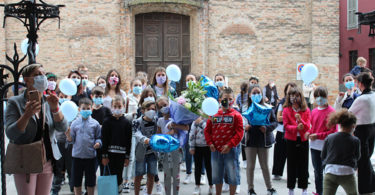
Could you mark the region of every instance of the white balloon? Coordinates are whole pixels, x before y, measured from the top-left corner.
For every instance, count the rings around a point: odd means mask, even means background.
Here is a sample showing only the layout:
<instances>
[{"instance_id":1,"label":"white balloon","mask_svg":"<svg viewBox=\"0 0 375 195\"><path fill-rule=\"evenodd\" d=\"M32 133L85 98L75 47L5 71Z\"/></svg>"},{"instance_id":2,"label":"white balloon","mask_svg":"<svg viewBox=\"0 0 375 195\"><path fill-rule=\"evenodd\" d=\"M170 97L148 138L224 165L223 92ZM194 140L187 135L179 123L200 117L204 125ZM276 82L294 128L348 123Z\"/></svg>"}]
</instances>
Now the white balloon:
<instances>
[{"instance_id":1,"label":"white balloon","mask_svg":"<svg viewBox=\"0 0 375 195\"><path fill-rule=\"evenodd\" d=\"M77 86L73 80L71 79L65 79L61 80L59 84L59 88L62 93L66 95L72 96L76 94L77 92Z\"/></svg>"},{"instance_id":2,"label":"white balloon","mask_svg":"<svg viewBox=\"0 0 375 195\"><path fill-rule=\"evenodd\" d=\"M174 64L172 64L168 66L166 70L166 74L167 74L169 80L177 82L180 81L181 77L181 72L180 68L176 65Z\"/></svg>"},{"instance_id":3,"label":"white balloon","mask_svg":"<svg viewBox=\"0 0 375 195\"><path fill-rule=\"evenodd\" d=\"M28 41L29 43L29 39L27 38L23 40L21 44L21 50L23 54L27 55L27 52L29 44ZM36 46L35 54L38 55L39 51L39 46L37 43Z\"/></svg>"},{"instance_id":4,"label":"white balloon","mask_svg":"<svg viewBox=\"0 0 375 195\"><path fill-rule=\"evenodd\" d=\"M74 102L70 101L66 101L61 104L60 109L62 113L63 114L65 119L69 122L73 121L77 116L78 114L78 108L76 104Z\"/></svg>"},{"instance_id":5,"label":"white balloon","mask_svg":"<svg viewBox=\"0 0 375 195\"><path fill-rule=\"evenodd\" d=\"M217 100L215 98L209 97L210 98L206 98L202 103L202 109L204 113L210 116L212 116L216 114L218 112L219 108L219 104Z\"/></svg>"}]
</instances>

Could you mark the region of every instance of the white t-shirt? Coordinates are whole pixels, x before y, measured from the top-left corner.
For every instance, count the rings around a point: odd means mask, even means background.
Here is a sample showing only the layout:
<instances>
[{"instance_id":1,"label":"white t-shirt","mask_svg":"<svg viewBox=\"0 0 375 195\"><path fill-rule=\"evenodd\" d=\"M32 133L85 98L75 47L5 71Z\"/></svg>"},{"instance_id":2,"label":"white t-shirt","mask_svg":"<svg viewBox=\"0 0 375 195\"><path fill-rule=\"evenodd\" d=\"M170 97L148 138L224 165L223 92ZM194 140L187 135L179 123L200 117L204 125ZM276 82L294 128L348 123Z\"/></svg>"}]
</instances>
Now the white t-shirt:
<instances>
[{"instance_id":1,"label":"white t-shirt","mask_svg":"<svg viewBox=\"0 0 375 195\"><path fill-rule=\"evenodd\" d=\"M160 88L156 86L155 85L155 90L157 97L159 97L163 95L164 95L164 88Z\"/></svg>"},{"instance_id":2,"label":"white t-shirt","mask_svg":"<svg viewBox=\"0 0 375 195\"><path fill-rule=\"evenodd\" d=\"M170 118L167 120L164 119L164 117L160 117L157 122L157 126L161 128L162 134L166 134L171 130L167 128L167 125L172 122L172 119ZM173 137L178 138L178 134L174 134Z\"/></svg>"},{"instance_id":3,"label":"white t-shirt","mask_svg":"<svg viewBox=\"0 0 375 195\"><path fill-rule=\"evenodd\" d=\"M103 106L107 107L107 108L111 109L112 99L112 97L108 95L104 97L103 100ZM126 103L126 93L122 90L120 90L121 95L124 99Z\"/></svg>"},{"instance_id":4,"label":"white t-shirt","mask_svg":"<svg viewBox=\"0 0 375 195\"><path fill-rule=\"evenodd\" d=\"M276 130L280 132L284 132L284 128L283 124L278 124L278 127L277 125ZM278 108L278 112L282 112L283 110L283 106L280 104Z\"/></svg>"}]
</instances>

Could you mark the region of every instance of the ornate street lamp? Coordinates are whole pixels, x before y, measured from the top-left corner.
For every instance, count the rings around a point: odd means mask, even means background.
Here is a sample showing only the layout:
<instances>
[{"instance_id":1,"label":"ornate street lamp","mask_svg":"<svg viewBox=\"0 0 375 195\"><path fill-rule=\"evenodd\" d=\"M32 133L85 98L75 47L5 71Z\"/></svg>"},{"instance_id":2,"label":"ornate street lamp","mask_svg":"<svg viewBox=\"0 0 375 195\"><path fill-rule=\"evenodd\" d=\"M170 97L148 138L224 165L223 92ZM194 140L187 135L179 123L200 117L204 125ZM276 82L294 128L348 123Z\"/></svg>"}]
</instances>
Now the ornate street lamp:
<instances>
[{"instance_id":1,"label":"ornate street lamp","mask_svg":"<svg viewBox=\"0 0 375 195\"><path fill-rule=\"evenodd\" d=\"M65 5L50 5L41 0L37 4L37 0L23 0L17 3L7 4L0 4L0 6L4 6L4 20L3 27L5 27L6 22L6 18L10 17L15 18L22 22L28 32L27 36L28 40L27 56L28 56L28 64L36 63L36 46L38 37L37 32L40 26L46 19L55 18L59 19L59 28L60 26L60 19L59 15L60 13L59 8ZM14 95L18 95L18 86L25 84L19 82L19 78L25 66L19 70L19 65L26 57L26 55L20 59L17 52L16 44L14 44L14 55L11 59L6 53L6 59L14 66L12 67L0 64L0 129L0 133L1 175L2 195L6 195L6 179L3 168L5 153L4 130L4 101L6 101L6 91L13 86ZM14 81L6 84L3 79L8 78L8 75L4 75L4 70L7 70L13 77Z\"/></svg>"}]
</instances>

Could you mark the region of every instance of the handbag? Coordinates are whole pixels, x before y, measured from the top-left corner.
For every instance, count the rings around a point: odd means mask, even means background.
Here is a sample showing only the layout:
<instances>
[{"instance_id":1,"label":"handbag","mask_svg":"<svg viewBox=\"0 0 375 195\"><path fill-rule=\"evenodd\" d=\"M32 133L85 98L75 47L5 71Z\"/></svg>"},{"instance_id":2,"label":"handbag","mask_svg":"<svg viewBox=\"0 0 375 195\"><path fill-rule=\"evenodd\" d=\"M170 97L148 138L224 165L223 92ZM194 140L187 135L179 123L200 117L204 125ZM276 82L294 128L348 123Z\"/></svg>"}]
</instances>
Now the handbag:
<instances>
[{"instance_id":1,"label":"handbag","mask_svg":"<svg viewBox=\"0 0 375 195\"><path fill-rule=\"evenodd\" d=\"M43 166L46 161L46 154L43 140L44 136L45 124L45 112L43 112L43 124L41 140L28 144L16 144L9 142L7 147L4 165L4 172L7 174L27 174L27 182L29 182L29 178L30 174L35 173L39 173L43 172ZM45 106L43 106L43 110L45 111Z\"/></svg>"},{"instance_id":2,"label":"handbag","mask_svg":"<svg viewBox=\"0 0 375 195\"><path fill-rule=\"evenodd\" d=\"M110 174L110 170L108 165L107 164L104 168L103 175L98 177L98 185L97 187L98 191L98 195L118 195L119 191L118 193L117 177L116 175L112 175ZM106 173L108 170L108 175L106 175Z\"/></svg>"}]
</instances>

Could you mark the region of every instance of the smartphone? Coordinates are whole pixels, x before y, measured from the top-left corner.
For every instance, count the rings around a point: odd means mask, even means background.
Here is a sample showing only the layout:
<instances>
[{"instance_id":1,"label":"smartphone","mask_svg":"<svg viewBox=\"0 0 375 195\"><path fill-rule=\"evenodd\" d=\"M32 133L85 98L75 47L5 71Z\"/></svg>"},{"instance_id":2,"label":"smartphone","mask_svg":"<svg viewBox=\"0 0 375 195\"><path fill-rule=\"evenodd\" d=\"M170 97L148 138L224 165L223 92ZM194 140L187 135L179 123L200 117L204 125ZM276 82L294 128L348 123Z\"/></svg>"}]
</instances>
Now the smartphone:
<instances>
[{"instance_id":1,"label":"smartphone","mask_svg":"<svg viewBox=\"0 0 375 195\"><path fill-rule=\"evenodd\" d=\"M29 91L29 96L28 100L31 101L39 101L39 94L37 90L32 90L34 91Z\"/></svg>"}]
</instances>

